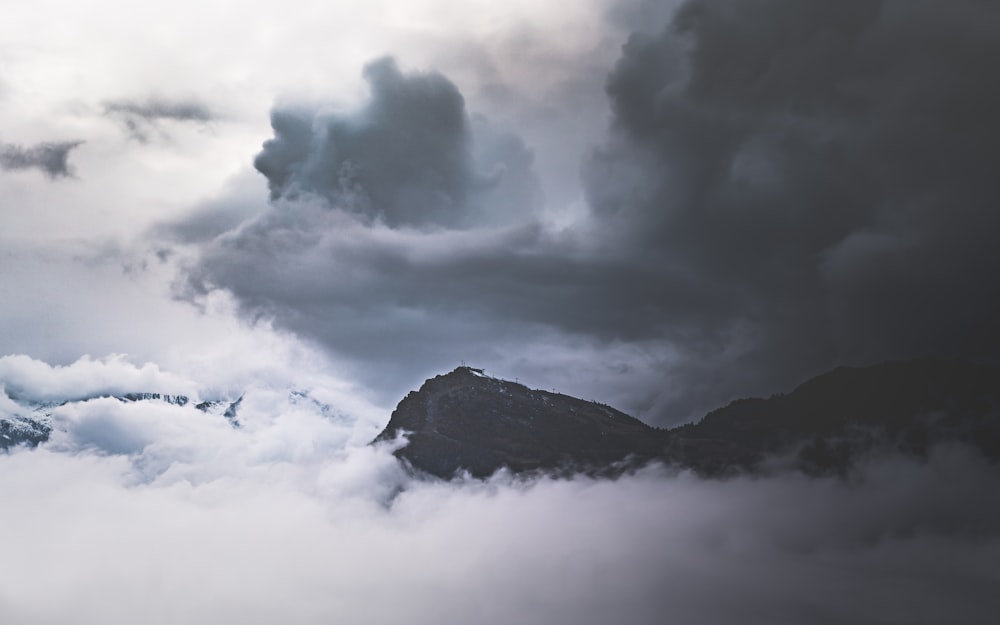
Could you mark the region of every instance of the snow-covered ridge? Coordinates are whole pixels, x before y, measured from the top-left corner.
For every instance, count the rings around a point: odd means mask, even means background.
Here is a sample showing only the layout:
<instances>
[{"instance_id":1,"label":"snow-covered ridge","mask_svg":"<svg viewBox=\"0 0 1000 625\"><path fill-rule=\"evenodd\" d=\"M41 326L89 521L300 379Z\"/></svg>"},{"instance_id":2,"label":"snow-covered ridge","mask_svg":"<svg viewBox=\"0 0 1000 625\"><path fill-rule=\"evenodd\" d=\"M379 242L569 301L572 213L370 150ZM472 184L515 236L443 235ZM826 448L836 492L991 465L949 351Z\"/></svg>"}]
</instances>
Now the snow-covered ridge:
<instances>
[{"instance_id":1,"label":"snow-covered ridge","mask_svg":"<svg viewBox=\"0 0 1000 625\"><path fill-rule=\"evenodd\" d=\"M182 407L192 404L192 400L186 395L165 394L153 392L132 392L114 395L102 394L80 399L70 399L41 402L21 399L15 394L13 397L0 388L0 451L21 444L33 447L48 440L53 428L52 412L58 408L73 404L79 404L102 399L114 399L124 403L153 402ZM243 396L234 400L218 399L201 401L191 407L206 414L222 416L235 428L240 427L238 412Z\"/></svg>"},{"instance_id":2,"label":"snow-covered ridge","mask_svg":"<svg viewBox=\"0 0 1000 625\"><path fill-rule=\"evenodd\" d=\"M233 428L241 428L241 410L244 406L244 395L206 399L179 394L139 391L112 394L100 393L84 396L80 393L72 393L69 398L55 398L44 401L26 398L20 394L7 392L0 381L0 451L19 445L36 446L47 441L55 428L59 427L59 419L54 417L68 410L84 409L91 414L108 409L94 406L97 402L111 400L128 405L137 404L164 405L197 411L206 415L223 419ZM282 411L281 405L302 410L343 425L353 422L352 416L328 403L319 400L308 390L294 387L287 390L284 401L274 407Z\"/></svg>"},{"instance_id":3,"label":"snow-covered ridge","mask_svg":"<svg viewBox=\"0 0 1000 625\"><path fill-rule=\"evenodd\" d=\"M114 395L115 398L125 402L148 401L162 401L174 405L183 406L187 405L190 401L189 397L182 395L175 395L145 392L138 393L126 393L122 395Z\"/></svg>"},{"instance_id":4,"label":"snow-covered ridge","mask_svg":"<svg viewBox=\"0 0 1000 625\"><path fill-rule=\"evenodd\" d=\"M24 443L33 447L46 440L51 432L51 421L50 417L34 418L17 415L7 418L0 419L0 449L5 449L11 446Z\"/></svg>"}]
</instances>

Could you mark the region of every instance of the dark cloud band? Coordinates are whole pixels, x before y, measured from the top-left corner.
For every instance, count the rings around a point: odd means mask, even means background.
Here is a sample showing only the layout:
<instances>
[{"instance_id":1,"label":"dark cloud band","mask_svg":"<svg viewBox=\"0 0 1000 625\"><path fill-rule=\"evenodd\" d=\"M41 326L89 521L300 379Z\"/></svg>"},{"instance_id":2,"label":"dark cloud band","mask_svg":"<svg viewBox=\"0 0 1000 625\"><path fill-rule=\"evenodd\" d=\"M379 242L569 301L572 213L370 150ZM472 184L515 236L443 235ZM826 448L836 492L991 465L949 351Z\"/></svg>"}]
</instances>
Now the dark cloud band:
<instances>
[{"instance_id":1,"label":"dark cloud band","mask_svg":"<svg viewBox=\"0 0 1000 625\"><path fill-rule=\"evenodd\" d=\"M70 177L74 174L69 162L70 152L82 144L82 141L65 141L63 142L47 142L28 147L15 144L6 144L0 143L0 169L12 170L38 169L50 178Z\"/></svg>"},{"instance_id":2,"label":"dark cloud band","mask_svg":"<svg viewBox=\"0 0 1000 625\"><path fill-rule=\"evenodd\" d=\"M174 100L157 97L151 97L143 101L123 99L107 102L104 106L105 114L119 120L132 138L142 143L149 142L151 133L162 132L159 128L160 122L165 121L188 123L206 124L217 119L217 114L203 103L193 100Z\"/></svg>"}]
</instances>

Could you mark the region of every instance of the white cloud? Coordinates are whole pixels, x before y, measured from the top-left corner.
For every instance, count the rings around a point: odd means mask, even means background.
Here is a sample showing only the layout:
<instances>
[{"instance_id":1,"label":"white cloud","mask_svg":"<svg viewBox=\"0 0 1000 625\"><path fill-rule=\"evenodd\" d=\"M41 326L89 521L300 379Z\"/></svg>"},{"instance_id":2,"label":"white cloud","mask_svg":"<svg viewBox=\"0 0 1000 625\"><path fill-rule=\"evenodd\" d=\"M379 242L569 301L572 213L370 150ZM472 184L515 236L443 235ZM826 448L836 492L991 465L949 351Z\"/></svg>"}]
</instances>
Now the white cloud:
<instances>
[{"instance_id":1,"label":"white cloud","mask_svg":"<svg viewBox=\"0 0 1000 625\"><path fill-rule=\"evenodd\" d=\"M122 394L130 392L144 392L148 389L155 389L162 393L194 395L196 390L193 384L176 376L161 371L156 364L148 363L138 367L127 362L123 356L117 355L99 361L85 356L69 365L54 367L45 362L22 355L8 355L0 357L0 377L9 393L35 401L49 401L69 399L80 399L99 395Z\"/></svg>"},{"instance_id":2,"label":"white cloud","mask_svg":"<svg viewBox=\"0 0 1000 625\"><path fill-rule=\"evenodd\" d=\"M5 557L0 570L0 607L18 623L81 621L169 623L174 622L319 623L331 620L376 623L662 623L664 619L705 623L869 622L888 617L914 623L937 623L944 614L966 623L988 623L996 602L984 589L999 580L992 563L1000 553L996 505L975 508L998 484L996 470L951 449L923 466L892 460L872 466L863 482L853 484L796 477L710 481L653 471L617 481L547 480L523 483L499 476L489 483L425 483L402 480L386 450L358 448L292 462L277 458L261 461L250 445L201 455L186 463L186 472L166 473L151 482L134 482L136 456L58 453L42 449L0 456L0 471L20 478L0 483L6 513L0 517ZM281 439L282 424L250 436ZM203 452L216 447L220 438L207 436ZM383 495L405 485L388 506Z\"/></svg>"},{"instance_id":3,"label":"white cloud","mask_svg":"<svg viewBox=\"0 0 1000 625\"><path fill-rule=\"evenodd\" d=\"M0 568L0 611L13 622L192 623L325 623L331 620L376 623L662 623L665 618L704 623L870 622L884 619L933 624L945 616L964 623L988 623L998 605L990 588L1000 580L993 564L1000 553L1000 507L992 495L1000 485L998 468L962 447L939 447L925 464L899 458L872 458L850 479L813 479L797 474L712 481L656 467L618 480L518 479L502 472L489 480L422 481L407 475L391 453L395 445L366 446L380 425L338 388L297 389L248 380L236 430L222 416L156 401L125 403L109 398L70 402L52 409L53 438L36 449L17 448L0 456L3 558ZM87 360L57 368L25 357L0 358L0 380L44 393L113 386L115 378L165 384L186 378L151 365L136 366L121 358Z\"/></svg>"}]
</instances>

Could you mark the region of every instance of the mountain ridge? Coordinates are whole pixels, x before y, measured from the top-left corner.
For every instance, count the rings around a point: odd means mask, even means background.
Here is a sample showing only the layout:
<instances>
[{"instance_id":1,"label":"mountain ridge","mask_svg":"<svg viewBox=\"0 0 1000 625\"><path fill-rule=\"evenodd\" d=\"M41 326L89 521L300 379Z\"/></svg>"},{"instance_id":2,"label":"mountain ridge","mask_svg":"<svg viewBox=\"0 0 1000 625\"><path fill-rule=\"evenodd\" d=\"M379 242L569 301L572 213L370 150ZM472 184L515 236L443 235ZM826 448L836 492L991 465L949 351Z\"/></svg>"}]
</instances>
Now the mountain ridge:
<instances>
[{"instance_id":1,"label":"mountain ridge","mask_svg":"<svg viewBox=\"0 0 1000 625\"><path fill-rule=\"evenodd\" d=\"M461 365L452 372L428 379L418 391L412 391L398 405L385 428L373 442L391 441L404 432L411 432L408 445L396 455L418 469L441 477L461 467L477 477L484 477L505 466L516 472L563 468L570 471L592 467L606 467L628 460L630 456L653 456L660 450L655 428L609 406L553 392L529 388L523 384L486 376L481 369ZM644 436L648 437L648 443L636 443ZM460 411L465 418L455 418Z\"/></svg>"},{"instance_id":2,"label":"mountain ridge","mask_svg":"<svg viewBox=\"0 0 1000 625\"><path fill-rule=\"evenodd\" d=\"M84 402L99 399L115 399L123 403L129 403L157 401L184 408L193 401L186 395L166 394L155 392L128 392L117 394L99 393L94 395L60 401L29 401L21 399L16 393L6 395L20 409L16 412L11 412L0 417L0 451L20 445L35 447L47 441L52 431L51 410L69 403ZM241 426L237 413L242 400L242 396L234 401L226 400L204 400L192 406L202 413L223 416L235 429Z\"/></svg>"},{"instance_id":3,"label":"mountain ridge","mask_svg":"<svg viewBox=\"0 0 1000 625\"><path fill-rule=\"evenodd\" d=\"M412 391L397 405L386 427L372 443L384 442L408 432L408 443L394 454L417 471L446 479L462 471L483 478L503 467L517 474L535 471L566 474L577 472L614 476L654 461L715 476L766 470L779 466L815 474L845 473L861 456L879 451L893 451L924 457L934 445L950 442L969 444L992 460L1000 459L1000 368L931 357L859 367L840 367L805 381L787 394L736 400L707 414L697 422L665 430L655 428L609 406L486 376L482 370L464 366L427 380L418 391Z\"/></svg>"},{"instance_id":4,"label":"mountain ridge","mask_svg":"<svg viewBox=\"0 0 1000 625\"><path fill-rule=\"evenodd\" d=\"M992 461L1000 460L1000 368L933 357L858 367L841 367L807 380L788 393L735 400L694 422L670 429L656 428L608 405L489 376L483 370L465 366L431 378L401 400L373 444L407 438L393 453L413 471L447 479L464 472L479 479L505 468L516 475L537 472L560 475L581 473L610 478L655 462L712 476L790 469L815 474L845 474L864 455L890 451L924 458L935 445L952 442L971 446ZM62 401L32 401L13 393L5 396L9 403L0 414L0 451L19 445L36 446L46 441L53 428L52 412L62 404L110 397L126 403L158 401L225 418L235 429L241 426L237 415L243 398L196 401L186 396L144 392L130 392ZM311 398L306 391L291 390L291 403L306 402L329 415L334 409Z\"/></svg>"}]
</instances>

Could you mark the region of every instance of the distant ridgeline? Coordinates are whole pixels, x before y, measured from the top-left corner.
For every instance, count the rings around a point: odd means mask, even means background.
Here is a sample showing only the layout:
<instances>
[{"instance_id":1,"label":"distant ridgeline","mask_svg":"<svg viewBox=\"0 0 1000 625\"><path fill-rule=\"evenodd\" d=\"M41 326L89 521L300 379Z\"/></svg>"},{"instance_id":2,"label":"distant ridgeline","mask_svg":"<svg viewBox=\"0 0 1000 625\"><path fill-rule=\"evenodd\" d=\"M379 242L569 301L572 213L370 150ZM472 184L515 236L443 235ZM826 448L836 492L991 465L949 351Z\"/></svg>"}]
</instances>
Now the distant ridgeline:
<instances>
[{"instance_id":1,"label":"distant ridgeline","mask_svg":"<svg viewBox=\"0 0 1000 625\"><path fill-rule=\"evenodd\" d=\"M791 393L764 399L741 399L712 412L696 423L668 430L655 429L611 407L486 376L481 370L464 366L429 380L399 403L384 431L373 442L388 441L405 432L410 442L394 453L416 471L447 479L462 471L483 478L504 467L515 473L540 471L565 475L580 472L609 477L658 461L715 477L743 472L795 469L814 474L845 473L862 455L890 451L922 457L936 444L959 441L977 448L993 462L1000 458L1000 368L929 358L857 368L842 367L803 383Z\"/></svg>"},{"instance_id":2,"label":"distant ridgeline","mask_svg":"<svg viewBox=\"0 0 1000 625\"><path fill-rule=\"evenodd\" d=\"M178 406L187 406L191 401L187 396L144 392L137 392L117 395L98 395L81 399L43 402L28 400L13 393L7 395L20 409L0 416L0 450L5 450L16 445L36 446L48 440L52 427L52 412L55 408L71 403L82 402L104 398L113 398L124 403L143 402L161 402ZM237 413L243 397L234 401L222 400L211 400L198 403L194 408L207 414L219 415L228 420L234 428L240 427Z\"/></svg>"}]
</instances>

